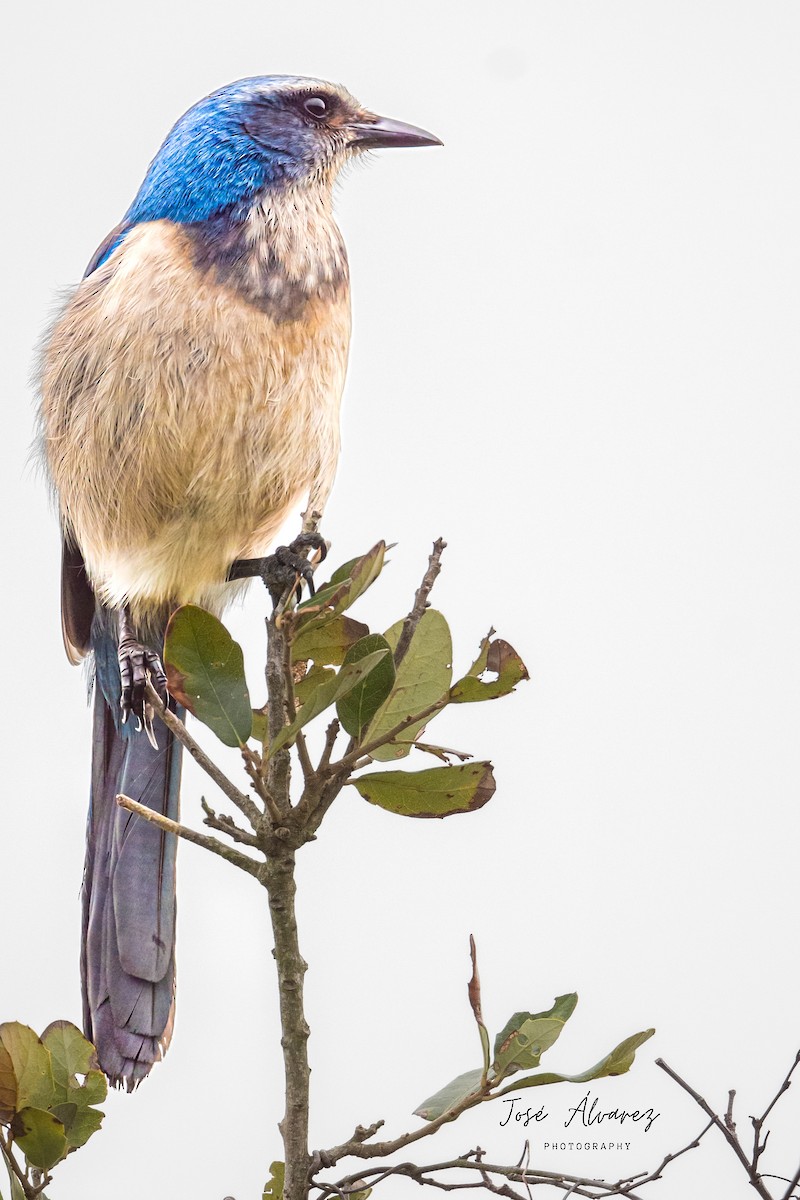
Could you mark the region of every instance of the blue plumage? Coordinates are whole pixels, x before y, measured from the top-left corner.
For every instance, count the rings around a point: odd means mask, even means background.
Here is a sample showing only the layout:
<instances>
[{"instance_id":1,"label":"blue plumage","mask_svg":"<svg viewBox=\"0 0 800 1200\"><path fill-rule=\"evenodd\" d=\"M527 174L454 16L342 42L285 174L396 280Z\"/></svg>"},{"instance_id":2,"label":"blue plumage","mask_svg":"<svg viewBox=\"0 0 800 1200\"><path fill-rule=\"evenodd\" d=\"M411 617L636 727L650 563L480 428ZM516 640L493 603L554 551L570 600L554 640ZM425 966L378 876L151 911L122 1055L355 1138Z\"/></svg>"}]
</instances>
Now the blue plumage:
<instances>
[{"instance_id":1,"label":"blue plumage","mask_svg":"<svg viewBox=\"0 0 800 1200\"><path fill-rule=\"evenodd\" d=\"M312 119L302 113L302 100L317 90L330 86L319 81L276 75L243 79L217 90L194 105L173 126L151 164L118 232L90 267L90 271L102 264L136 224L164 219L184 225L201 223L222 213L231 224L243 220L251 203L266 188L284 187L303 177L314 163L317 147L316 127ZM260 126L269 129L260 139L254 134ZM294 106L285 105L287 95L297 98Z\"/></svg>"}]
</instances>

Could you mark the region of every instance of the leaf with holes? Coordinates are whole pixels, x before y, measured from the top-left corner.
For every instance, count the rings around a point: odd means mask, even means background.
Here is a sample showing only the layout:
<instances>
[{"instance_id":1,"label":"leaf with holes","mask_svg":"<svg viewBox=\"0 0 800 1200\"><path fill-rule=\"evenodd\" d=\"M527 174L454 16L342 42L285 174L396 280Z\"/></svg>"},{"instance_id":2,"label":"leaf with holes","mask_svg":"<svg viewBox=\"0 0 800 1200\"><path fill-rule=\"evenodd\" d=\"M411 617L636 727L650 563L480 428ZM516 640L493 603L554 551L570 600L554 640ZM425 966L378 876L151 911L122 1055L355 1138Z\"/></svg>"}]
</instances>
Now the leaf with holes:
<instances>
[{"instance_id":1,"label":"leaf with holes","mask_svg":"<svg viewBox=\"0 0 800 1200\"><path fill-rule=\"evenodd\" d=\"M285 1164L281 1161L273 1161L270 1166L270 1178L265 1185L262 1196L262 1200L283 1200L285 1175Z\"/></svg>"},{"instance_id":2,"label":"leaf with holes","mask_svg":"<svg viewBox=\"0 0 800 1200\"><path fill-rule=\"evenodd\" d=\"M93 1106L103 1101L107 1094L106 1077L99 1068L94 1048L74 1025L67 1021L55 1021L42 1033L42 1041L50 1053L57 1101L51 1108L62 1121L70 1149L82 1146L101 1125L104 1114ZM78 1075L85 1077L83 1083L78 1082Z\"/></svg>"},{"instance_id":3,"label":"leaf with holes","mask_svg":"<svg viewBox=\"0 0 800 1200\"><path fill-rule=\"evenodd\" d=\"M385 638L377 634L368 634L348 650L344 659L345 664L358 662L378 650L385 650L385 656L359 684L337 701L337 715L345 731L354 737L358 737L363 729L370 721L391 691L395 680L395 669L390 647Z\"/></svg>"},{"instance_id":4,"label":"leaf with holes","mask_svg":"<svg viewBox=\"0 0 800 1200\"><path fill-rule=\"evenodd\" d=\"M397 771L374 772L349 781L367 801L387 811L408 817L427 818L439 818L480 809L494 795L495 785L491 762L476 762L466 764L437 767L417 772Z\"/></svg>"},{"instance_id":5,"label":"leaf with holes","mask_svg":"<svg viewBox=\"0 0 800 1200\"><path fill-rule=\"evenodd\" d=\"M291 652L294 663L310 659L317 665L325 665L336 666L341 665L347 652L360 640L369 634L368 626L345 615L334 616L324 624L302 626L292 642Z\"/></svg>"},{"instance_id":6,"label":"leaf with holes","mask_svg":"<svg viewBox=\"0 0 800 1200\"><path fill-rule=\"evenodd\" d=\"M493 1069L496 1077L503 1077L515 1071L539 1066L541 1055L555 1043L579 1001L576 993L558 996L550 1010L535 1014L524 1012L515 1013L495 1040Z\"/></svg>"},{"instance_id":7,"label":"leaf with holes","mask_svg":"<svg viewBox=\"0 0 800 1200\"><path fill-rule=\"evenodd\" d=\"M492 639L493 629L482 642L479 655L464 677L456 682L450 690L450 700L454 703L478 702L504 696L513 691L519 682L530 678L524 663L511 645L502 639ZM481 677L487 672L496 675L495 679L485 680Z\"/></svg>"},{"instance_id":8,"label":"leaf with holes","mask_svg":"<svg viewBox=\"0 0 800 1200\"><path fill-rule=\"evenodd\" d=\"M359 662L345 665L331 678L325 678L310 694L292 722L283 728L274 740L270 748L270 754L292 743L301 729L322 712L362 681L388 652L382 649L368 655Z\"/></svg>"},{"instance_id":9,"label":"leaf with holes","mask_svg":"<svg viewBox=\"0 0 800 1200\"><path fill-rule=\"evenodd\" d=\"M245 678L242 650L219 620L198 606L185 605L174 612L167 627L164 650L164 663L171 695L211 729L226 746L237 747L243 745L252 734L253 714Z\"/></svg>"}]
</instances>

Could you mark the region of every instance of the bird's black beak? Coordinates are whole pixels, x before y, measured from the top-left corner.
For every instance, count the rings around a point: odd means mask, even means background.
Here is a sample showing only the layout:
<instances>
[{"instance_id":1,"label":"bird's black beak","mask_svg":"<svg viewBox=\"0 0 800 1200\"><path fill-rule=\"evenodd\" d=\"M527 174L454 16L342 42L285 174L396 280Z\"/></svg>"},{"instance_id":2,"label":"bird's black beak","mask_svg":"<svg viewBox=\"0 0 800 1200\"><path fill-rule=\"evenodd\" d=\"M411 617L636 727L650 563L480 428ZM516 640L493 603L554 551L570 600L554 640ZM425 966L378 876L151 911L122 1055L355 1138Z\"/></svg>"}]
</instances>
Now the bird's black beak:
<instances>
[{"instance_id":1,"label":"bird's black beak","mask_svg":"<svg viewBox=\"0 0 800 1200\"><path fill-rule=\"evenodd\" d=\"M433 134L418 127L383 117L375 117L350 123L349 127L354 133L354 144L364 149L399 147L418 147L444 144Z\"/></svg>"}]
</instances>

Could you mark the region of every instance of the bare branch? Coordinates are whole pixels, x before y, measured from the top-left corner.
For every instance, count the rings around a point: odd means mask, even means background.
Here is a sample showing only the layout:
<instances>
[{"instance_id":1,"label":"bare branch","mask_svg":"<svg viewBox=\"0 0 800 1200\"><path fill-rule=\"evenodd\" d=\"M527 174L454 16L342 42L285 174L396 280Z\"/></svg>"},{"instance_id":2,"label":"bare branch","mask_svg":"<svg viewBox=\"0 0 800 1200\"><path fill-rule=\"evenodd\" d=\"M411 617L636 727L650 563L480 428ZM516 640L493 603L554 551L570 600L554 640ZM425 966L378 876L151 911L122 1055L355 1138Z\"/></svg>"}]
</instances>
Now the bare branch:
<instances>
[{"instance_id":1,"label":"bare branch","mask_svg":"<svg viewBox=\"0 0 800 1200\"><path fill-rule=\"evenodd\" d=\"M225 814L219 815L210 807L202 795L200 799L201 806L205 814L204 823L210 827L224 833L236 842L258 849L260 848L258 840L255 836L237 825L231 817Z\"/></svg>"},{"instance_id":2,"label":"bare branch","mask_svg":"<svg viewBox=\"0 0 800 1200\"><path fill-rule=\"evenodd\" d=\"M156 825L163 830L200 846L225 859L233 865L261 880L264 865L212 837L203 834L182 825L120 793L116 798L118 805Z\"/></svg>"},{"instance_id":3,"label":"bare branch","mask_svg":"<svg viewBox=\"0 0 800 1200\"><path fill-rule=\"evenodd\" d=\"M527 1152L514 1166L486 1163L480 1148L451 1160L422 1165L403 1163L365 1169L331 1183L313 1179L312 1186L320 1190L320 1200L328 1196L346 1197L368 1184L373 1187L393 1174L407 1177L422 1185L431 1186L443 1191L455 1191L477 1186L473 1179L466 1183L434 1179L434 1174L450 1171L477 1171L486 1190L494 1194L523 1199L509 1187L509 1183L522 1184L530 1194L530 1188L545 1186L563 1191L565 1195L588 1197L594 1200L610 1197L624 1197L628 1200L640 1200L640 1188L661 1178L668 1165L684 1154L696 1148L715 1122L710 1121L699 1135L681 1149L666 1156L655 1170L612 1182L558 1172L530 1169ZM491 1181L492 1174L508 1181L501 1185Z\"/></svg>"},{"instance_id":4,"label":"bare branch","mask_svg":"<svg viewBox=\"0 0 800 1200\"><path fill-rule=\"evenodd\" d=\"M476 1172L480 1177L482 1185L493 1194L524 1200L521 1194L511 1189L509 1183L522 1184L527 1189L538 1186L554 1187L570 1195L589 1197L595 1200L606 1197L623 1196L630 1200L643 1200L632 1188L629 1181L612 1182L558 1172L531 1169L520 1164L513 1166L484 1162L481 1151L472 1151L459 1158L423 1165L405 1162L381 1167L368 1168L332 1183L316 1180L312 1180L312 1186L320 1191L320 1200L333 1195L347 1195L367 1184L373 1187L390 1176L401 1176L409 1178L422 1185L431 1186L443 1191L455 1191L482 1186L473 1179L463 1182L435 1179L435 1175L450 1171ZM507 1181L503 1184L497 1184L490 1179L492 1175Z\"/></svg>"},{"instance_id":5,"label":"bare branch","mask_svg":"<svg viewBox=\"0 0 800 1200\"><path fill-rule=\"evenodd\" d=\"M263 761L260 756L253 752L250 748L245 746L242 750L242 756L246 772L250 778L256 792L262 800L273 824L278 826L282 821L282 816L266 784L262 773Z\"/></svg>"},{"instance_id":6,"label":"bare branch","mask_svg":"<svg viewBox=\"0 0 800 1200\"><path fill-rule=\"evenodd\" d=\"M13 1153L13 1141L11 1133L5 1136L0 1126L0 1151L9 1171L15 1176L27 1200L36 1200L51 1181L50 1174L43 1173L43 1177L39 1183L33 1183L29 1181L26 1174L20 1166Z\"/></svg>"},{"instance_id":7,"label":"bare branch","mask_svg":"<svg viewBox=\"0 0 800 1200\"><path fill-rule=\"evenodd\" d=\"M367 1145L360 1141L352 1139L328 1150L317 1151L314 1156L314 1161L318 1166L330 1167L345 1157L372 1158L384 1158L422 1139L430 1136L443 1126L457 1119L462 1113L488 1099L489 1085L485 1081L480 1089L466 1097L436 1118L410 1132L389 1140Z\"/></svg>"},{"instance_id":8,"label":"bare branch","mask_svg":"<svg viewBox=\"0 0 800 1200\"><path fill-rule=\"evenodd\" d=\"M781 1085L759 1118L751 1117L754 1133L754 1144L752 1160L755 1169L761 1155L765 1149L768 1135L761 1141L761 1131L769 1115L781 1097L791 1086L792 1075L800 1063L800 1051L798 1051L795 1059Z\"/></svg>"},{"instance_id":9,"label":"bare branch","mask_svg":"<svg viewBox=\"0 0 800 1200\"><path fill-rule=\"evenodd\" d=\"M763 1200L773 1200L755 1166L748 1158L741 1145L737 1136L710 1106L704 1098L670 1067L660 1057L655 1063L664 1071L685 1091L690 1095L720 1131L728 1142L744 1169L752 1186Z\"/></svg>"},{"instance_id":10,"label":"bare branch","mask_svg":"<svg viewBox=\"0 0 800 1200\"><path fill-rule=\"evenodd\" d=\"M191 735L181 720L164 704L148 679L146 686L146 699L152 706L164 724L195 760L250 822L254 829L258 829L262 816L257 806L246 794L240 791L210 759Z\"/></svg>"},{"instance_id":11,"label":"bare branch","mask_svg":"<svg viewBox=\"0 0 800 1200\"><path fill-rule=\"evenodd\" d=\"M356 765L362 757L370 755L373 750L390 742L396 738L410 727L428 719L449 704L449 696L446 692L442 697L418 712L406 717L395 726L384 734L363 745L357 745L355 739L351 739L347 752L339 761L332 764L329 769L330 773L345 774L355 769Z\"/></svg>"},{"instance_id":12,"label":"bare branch","mask_svg":"<svg viewBox=\"0 0 800 1200\"><path fill-rule=\"evenodd\" d=\"M781 1200L793 1200L795 1189L797 1189L800 1184L800 1166L799 1166L788 1186Z\"/></svg>"},{"instance_id":13,"label":"bare branch","mask_svg":"<svg viewBox=\"0 0 800 1200\"><path fill-rule=\"evenodd\" d=\"M398 665L407 652L415 630L422 616L429 604L429 596L441 568L441 557L447 543L440 538L434 542L432 551L428 561L428 567L416 594L412 608L406 617L403 626L395 651L394 657L395 665Z\"/></svg>"},{"instance_id":14,"label":"bare branch","mask_svg":"<svg viewBox=\"0 0 800 1200\"><path fill-rule=\"evenodd\" d=\"M324 772L329 765L333 749L341 727L337 718L334 718L327 728L325 736L325 741L322 754L318 766L318 771Z\"/></svg>"}]
</instances>

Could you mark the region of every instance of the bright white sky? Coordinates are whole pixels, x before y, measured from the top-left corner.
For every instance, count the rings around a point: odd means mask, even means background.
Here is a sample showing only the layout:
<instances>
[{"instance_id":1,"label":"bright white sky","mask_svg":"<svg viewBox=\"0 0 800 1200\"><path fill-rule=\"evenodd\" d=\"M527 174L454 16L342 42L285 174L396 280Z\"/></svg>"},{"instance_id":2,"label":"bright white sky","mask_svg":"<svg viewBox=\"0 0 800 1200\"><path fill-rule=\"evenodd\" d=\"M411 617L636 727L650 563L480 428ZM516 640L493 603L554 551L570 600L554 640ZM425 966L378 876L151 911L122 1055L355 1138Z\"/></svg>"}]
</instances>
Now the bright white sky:
<instances>
[{"instance_id":1,"label":"bright white sky","mask_svg":"<svg viewBox=\"0 0 800 1200\"><path fill-rule=\"evenodd\" d=\"M718 1106L737 1087L740 1127L771 1098L799 1044L797 955L800 740L800 225L800 7L789 0L504 0L388 5L357 0L215 4L144 0L133 9L79 1L13 10L6 101L4 444L4 630L2 876L5 910L0 1015L42 1027L55 1017L79 1018L78 929L90 732L80 673L68 667L59 642L57 529L40 482L25 464L32 433L31 360L49 312L125 209L168 126L198 97L240 75L290 71L340 80L374 110L435 130L445 149L380 153L344 181L338 207L352 262L355 330L344 414L344 456L325 528L340 562L382 538L400 543L382 582L355 612L381 630L406 611L435 535L450 541L436 600L452 620L458 666L466 665L490 623L526 657L533 682L498 705L462 707L436 724L437 739L494 759L499 793L481 813L444 822L403 822L345 794L302 861L300 901L312 1037L315 1145L332 1144L380 1116L399 1134L422 1098L479 1060L466 994L468 933L479 940L486 1016L496 1031L514 1010L547 1008L556 994L577 989L582 1003L547 1066L572 1072L590 1065L631 1031L658 1026L630 1076L594 1086L604 1108L654 1106L662 1115L647 1135L637 1126L625 1154L544 1153L587 1088L566 1085L540 1093L551 1117L532 1132L535 1164L610 1177L645 1169L702 1129L702 1114L652 1064L660 1054ZM259 1200L270 1160L280 1155L281 1074L266 906L256 886L191 846L180 847L178 1021L170 1054L136 1095L110 1098L105 1131L58 1171L52 1200L197 1198ZM747 1197L751 1190L720 1139L709 1139L651 1188L663 1200ZM481 1143L495 1160L516 1161L526 1134L488 1106L421 1150L428 1162ZM767 1170L790 1175L798 1163L796 1095L779 1107ZM264 597L256 593L230 624L247 643L258 693ZM194 823L207 782L186 770L183 812ZM417 1193L398 1182L386 1200Z\"/></svg>"}]
</instances>

